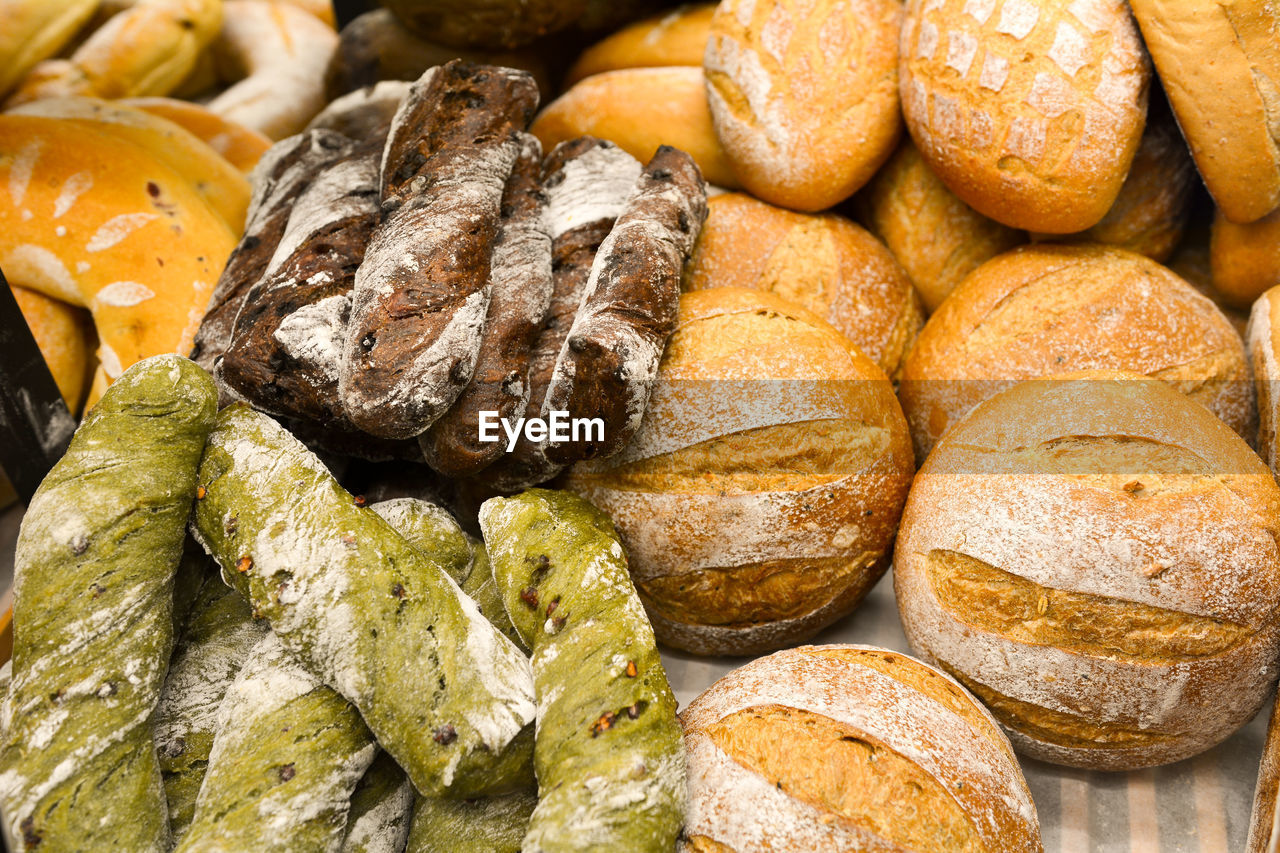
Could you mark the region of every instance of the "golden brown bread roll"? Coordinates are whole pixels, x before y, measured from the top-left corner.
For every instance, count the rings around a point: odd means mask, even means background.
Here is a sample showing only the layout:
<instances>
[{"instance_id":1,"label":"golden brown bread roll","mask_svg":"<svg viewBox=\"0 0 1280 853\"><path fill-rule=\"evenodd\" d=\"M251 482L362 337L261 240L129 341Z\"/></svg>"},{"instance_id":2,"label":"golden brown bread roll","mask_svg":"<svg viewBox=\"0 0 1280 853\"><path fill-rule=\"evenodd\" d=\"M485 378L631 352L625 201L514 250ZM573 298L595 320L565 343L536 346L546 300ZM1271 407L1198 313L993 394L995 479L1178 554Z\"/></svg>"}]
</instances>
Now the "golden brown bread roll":
<instances>
[{"instance_id":1,"label":"golden brown bread roll","mask_svg":"<svg viewBox=\"0 0 1280 853\"><path fill-rule=\"evenodd\" d=\"M858 225L836 214L805 214L779 208L741 193L728 193L709 199L709 215L684 272L683 286L688 291L722 287L742 287L769 291L798 304L823 318L852 341L890 377L896 375L923 321L919 300L906 275L885 247Z\"/></svg>"},{"instance_id":2,"label":"golden brown bread roll","mask_svg":"<svg viewBox=\"0 0 1280 853\"><path fill-rule=\"evenodd\" d=\"M1267 290L1253 305L1245 337L1257 396L1258 430L1256 445L1258 453L1276 473L1280 475L1280 449L1277 445L1277 427L1280 422L1280 338L1280 286Z\"/></svg>"},{"instance_id":3,"label":"golden brown bread roll","mask_svg":"<svg viewBox=\"0 0 1280 853\"><path fill-rule=\"evenodd\" d=\"M92 16L99 0L11 0L0 4L0 99L38 63L55 55Z\"/></svg>"},{"instance_id":4,"label":"golden brown bread roll","mask_svg":"<svg viewBox=\"0 0 1280 853\"><path fill-rule=\"evenodd\" d=\"M12 293L69 410L74 414L78 412L89 378L88 368L91 356L92 326L86 311L24 287L11 286Z\"/></svg>"},{"instance_id":5,"label":"golden brown bread roll","mask_svg":"<svg viewBox=\"0 0 1280 853\"><path fill-rule=\"evenodd\" d=\"M560 143L586 134L611 141L642 162L647 162L662 143L690 153L709 183L731 189L739 186L713 129L701 68L688 67L653 67L616 70L597 74L581 81L543 109L529 128L548 152Z\"/></svg>"},{"instance_id":6,"label":"golden brown bread roll","mask_svg":"<svg viewBox=\"0 0 1280 853\"><path fill-rule=\"evenodd\" d=\"M1018 384L981 405L942 439L916 477L899 532L894 561L895 592L911 648L956 677L988 706L1021 752L1037 759L1096 769L1130 769L1177 761L1216 745L1256 714L1275 679L1280 641L1280 488L1249 446L1211 413L1164 383L1131 373L1093 372Z\"/></svg>"},{"instance_id":7,"label":"golden brown bread roll","mask_svg":"<svg viewBox=\"0 0 1280 853\"><path fill-rule=\"evenodd\" d=\"M658 636L666 644L701 654L754 654L806 639L854 608L887 567L887 554L912 472L909 437L890 382L875 364L826 323L802 308L765 292L721 288L683 294L678 329L668 342L644 422L632 442L616 456L575 466L566 483L611 515L629 551L632 574Z\"/></svg>"},{"instance_id":8,"label":"golden brown bread roll","mask_svg":"<svg viewBox=\"0 0 1280 853\"><path fill-rule=\"evenodd\" d=\"M957 195L980 212L1011 227L1050 233L1073 233L1092 227L1104 216L1116 198L1137 148L1145 118L1150 66L1126 4L1120 0L1019 0L1000 4L967 0L908 0L901 41L900 82L904 114L913 139L927 163Z\"/></svg>"},{"instance_id":9,"label":"golden brown bread roll","mask_svg":"<svg viewBox=\"0 0 1280 853\"><path fill-rule=\"evenodd\" d=\"M1280 844L1280 817L1277 813L1277 797L1280 793L1280 713L1273 707L1268 727L1256 784L1245 853L1273 853Z\"/></svg>"},{"instance_id":10,"label":"golden brown bread roll","mask_svg":"<svg viewBox=\"0 0 1280 853\"><path fill-rule=\"evenodd\" d=\"M927 310L933 312L963 278L987 260L1027 241L1025 233L1005 226L980 214L957 197L932 171L908 137L856 200L862 220L887 246L904 268L921 297Z\"/></svg>"},{"instance_id":11,"label":"golden brown bread roll","mask_svg":"<svg viewBox=\"0 0 1280 853\"><path fill-rule=\"evenodd\" d=\"M1237 307L1248 307L1266 290L1280 284L1280 209L1247 225L1236 224L1226 219L1219 207L1211 231L1210 260L1213 284L1227 302Z\"/></svg>"},{"instance_id":12,"label":"golden brown bread roll","mask_svg":"<svg viewBox=\"0 0 1280 853\"><path fill-rule=\"evenodd\" d=\"M718 680L682 712L689 775L690 811L677 849L686 853L726 853L765 849L779 853L836 853L840 851L969 851L987 853L1037 853L1042 850L1036 810L1012 749L988 712L950 676L905 655L869 646L827 645L785 650L751 662Z\"/></svg>"},{"instance_id":13,"label":"golden brown bread roll","mask_svg":"<svg viewBox=\"0 0 1280 853\"><path fill-rule=\"evenodd\" d=\"M1132 0L1132 9L1196 164L1216 202L1228 219L1240 223L1253 222L1280 206L1280 49L1276 31L1280 26L1280 7L1272 0Z\"/></svg>"},{"instance_id":14,"label":"golden brown bread roll","mask_svg":"<svg viewBox=\"0 0 1280 853\"><path fill-rule=\"evenodd\" d=\"M1076 370L1125 369L1162 379L1213 411L1242 436L1253 433L1253 393L1242 342L1232 326L1213 303L1167 269L1135 253L1104 246L1040 244L1021 248L989 261L966 278L924 326L903 369L900 393L919 459L976 404L1020 380Z\"/></svg>"},{"instance_id":15,"label":"golden brown bread roll","mask_svg":"<svg viewBox=\"0 0 1280 853\"><path fill-rule=\"evenodd\" d=\"M898 34L903 9L897 0L792 0L725 0L717 6L704 59L710 107L716 131L740 184L761 199L798 210L820 211L848 197L867 181L891 154L902 132L897 80Z\"/></svg>"},{"instance_id":16,"label":"golden brown bread roll","mask_svg":"<svg viewBox=\"0 0 1280 853\"><path fill-rule=\"evenodd\" d=\"M639 67L684 66L701 67L716 3L685 4L673 10L629 25L585 50L566 74L564 85L568 87L589 76L606 71Z\"/></svg>"}]
</instances>

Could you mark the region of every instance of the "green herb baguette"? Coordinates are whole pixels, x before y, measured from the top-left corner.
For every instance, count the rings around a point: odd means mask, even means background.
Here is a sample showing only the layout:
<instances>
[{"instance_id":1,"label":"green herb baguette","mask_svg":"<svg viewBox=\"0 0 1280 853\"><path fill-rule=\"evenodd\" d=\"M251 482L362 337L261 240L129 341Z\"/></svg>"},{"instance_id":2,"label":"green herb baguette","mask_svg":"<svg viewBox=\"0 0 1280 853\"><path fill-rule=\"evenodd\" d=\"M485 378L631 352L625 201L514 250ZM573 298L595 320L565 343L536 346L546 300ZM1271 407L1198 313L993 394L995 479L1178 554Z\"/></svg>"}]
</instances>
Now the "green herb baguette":
<instances>
[{"instance_id":1,"label":"green herb baguette","mask_svg":"<svg viewBox=\"0 0 1280 853\"><path fill-rule=\"evenodd\" d=\"M534 489L512 498L492 498L481 506L479 519L496 578L512 622L533 650L532 664L538 700L538 720L535 759L540 798L522 845L523 852L591 850L671 851L682 823L685 798L684 754L674 698L661 665L652 631L628 574L624 552L609 519L585 500L569 493Z\"/></svg>"},{"instance_id":2,"label":"green herb baguette","mask_svg":"<svg viewBox=\"0 0 1280 853\"><path fill-rule=\"evenodd\" d=\"M537 801L536 791L529 789L508 794L491 796L471 800L448 798L418 797L414 805L412 824L405 853L520 853L523 839Z\"/></svg>"},{"instance_id":3,"label":"green herb baguette","mask_svg":"<svg viewBox=\"0 0 1280 853\"><path fill-rule=\"evenodd\" d=\"M198 593L176 646L155 716L155 739L169 811L169 825L174 842L180 841L191 821L215 736L219 705L252 648L268 633L266 624L252 619L251 609L241 596L211 573Z\"/></svg>"},{"instance_id":4,"label":"green herb baguette","mask_svg":"<svg viewBox=\"0 0 1280 853\"><path fill-rule=\"evenodd\" d=\"M530 650L514 626L502 600L501 593L493 574L492 565L483 542L477 541L472 544L474 555L473 569L462 586L463 591L475 601L481 612L498 630L514 642L525 654Z\"/></svg>"},{"instance_id":5,"label":"green herb baguette","mask_svg":"<svg viewBox=\"0 0 1280 853\"><path fill-rule=\"evenodd\" d=\"M269 632L256 644L218 707L218 728L190 827L176 849L177 853L272 853L330 851L340 850L353 791L376 754L377 746L356 709L333 690L319 682L293 659L275 634Z\"/></svg>"},{"instance_id":6,"label":"green herb baguette","mask_svg":"<svg viewBox=\"0 0 1280 853\"><path fill-rule=\"evenodd\" d=\"M173 585L195 489L197 464L216 411L216 393L210 376L188 359L166 354L138 362L109 388L76 432L68 450L39 487L25 514L15 554L15 602L11 725L0 753L0 805L19 850L165 850L169 839L167 812L150 722L164 681L172 645Z\"/></svg>"},{"instance_id":7,"label":"green herb baguette","mask_svg":"<svg viewBox=\"0 0 1280 853\"><path fill-rule=\"evenodd\" d=\"M386 752L380 752L353 793L341 853L403 853L409 832L414 796L412 787L403 771Z\"/></svg>"},{"instance_id":8,"label":"green herb baguette","mask_svg":"<svg viewBox=\"0 0 1280 853\"><path fill-rule=\"evenodd\" d=\"M373 512L356 504L311 452L269 418L238 404L221 411L201 465L200 480L206 496L196 504L195 525L198 537L220 564L225 576L269 622L286 647L319 678L357 706L382 747L405 769L419 793L465 796L516 789L530 780L534 714L533 687L529 663L513 644L492 627L444 571Z\"/></svg>"}]
</instances>

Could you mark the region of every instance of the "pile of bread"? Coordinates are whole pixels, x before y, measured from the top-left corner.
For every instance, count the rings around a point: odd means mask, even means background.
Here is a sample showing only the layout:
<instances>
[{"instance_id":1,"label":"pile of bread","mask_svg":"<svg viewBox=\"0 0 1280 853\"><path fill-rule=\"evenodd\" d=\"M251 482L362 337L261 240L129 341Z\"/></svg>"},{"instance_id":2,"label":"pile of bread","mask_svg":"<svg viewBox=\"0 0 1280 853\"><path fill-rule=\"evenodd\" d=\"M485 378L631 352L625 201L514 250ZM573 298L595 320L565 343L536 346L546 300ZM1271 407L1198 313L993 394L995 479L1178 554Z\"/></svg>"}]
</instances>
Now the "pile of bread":
<instances>
[{"instance_id":1,"label":"pile of bread","mask_svg":"<svg viewBox=\"0 0 1280 853\"><path fill-rule=\"evenodd\" d=\"M915 849L1038 850L1034 810L1011 750L1068 766L1122 770L1179 761L1222 742L1259 711L1276 679L1280 639L1280 487L1276 487L1280 304L1280 5L1274 0L850 0L730 0L678 8L622 29L580 53L528 130L548 154L587 135L646 163L663 144L688 152L710 185L707 219L684 267L679 309L637 430L614 455L577 462L558 480L611 515L627 547L632 577L660 642L698 654L759 655L806 641L853 611L892 562L899 611L917 661L879 649L793 648L744 666L684 711L692 803L682 843L690 850L839 849L877 844ZM108 201L116 217L75 224L83 177L63 159L2 141L9 120L16 140L48 132L35 115L0 118L0 198L0 265L12 281L67 281L94 312L105 352L131 363L103 325L129 299L175 287L179 335L158 347L187 352L222 263L242 235L247 186L237 185L238 225L209 185L165 176L164 197ZM418 74L423 56L509 57L548 90L558 64L537 38L575 22L592 3L529 2L523 27L483 26L489 4L392 3L342 33L328 91ZM97 280L101 243L128 248L130 235L192 213L181 234L208 242ZM1250 850L1266 849L1276 782L1262 779ZM452 482L460 514L500 482L472 478ZM894 812L906 789L926 792L918 813ZM54 245L76 224L83 250ZM75 114L77 132L116 135ZM158 273L198 256L208 269ZM26 228L18 252L3 234ZM181 170L156 154L151 169Z\"/></svg>"}]
</instances>

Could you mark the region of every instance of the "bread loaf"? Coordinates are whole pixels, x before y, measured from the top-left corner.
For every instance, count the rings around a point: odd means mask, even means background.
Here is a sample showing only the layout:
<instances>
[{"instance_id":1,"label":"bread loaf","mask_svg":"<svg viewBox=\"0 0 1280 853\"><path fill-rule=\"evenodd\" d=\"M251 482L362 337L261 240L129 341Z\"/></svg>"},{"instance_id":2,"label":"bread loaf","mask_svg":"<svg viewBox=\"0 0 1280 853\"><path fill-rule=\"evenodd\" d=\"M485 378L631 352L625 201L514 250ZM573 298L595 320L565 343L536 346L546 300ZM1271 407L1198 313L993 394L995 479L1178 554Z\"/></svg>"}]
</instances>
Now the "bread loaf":
<instances>
[{"instance_id":1,"label":"bread loaf","mask_svg":"<svg viewBox=\"0 0 1280 853\"><path fill-rule=\"evenodd\" d=\"M833 645L794 648L749 662L713 684L682 712L690 776L690 813L677 848L681 853L734 853L765 849L779 853L823 853L849 850L1039 852L1042 848L1035 806L1011 748L988 712L950 676L902 654L868 646Z\"/></svg>"},{"instance_id":2,"label":"bread loaf","mask_svg":"<svg viewBox=\"0 0 1280 853\"><path fill-rule=\"evenodd\" d=\"M541 36L564 28L579 18L587 5L586 0L385 0L383 5L390 10L413 32L452 47L497 49L515 47L529 43Z\"/></svg>"},{"instance_id":3,"label":"bread loaf","mask_svg":"<svg viewBox=\"0 0 1280 853\"><path fill-rule=\"evenodd\" d=\"M718 195L708 201L708 218L684 272L684 288L690 291L721 287L741 287L766 290L802 306L823 318L852 341L888 375L895 376L923 321L919 300L906 275L885 247L861 228L838 214L802 214L779 208L740 193Z\"/></svg>"},{"instance_id":4,"label":"bread loaf","mask_svg":"<svg viewBox=\"0 0 1280 853\"><path fill-rule=\"evenodd\" d=\"M1257 712L1275 679L1280 635L1280 567L1280 491L1267 468L1238 436L1205 409L1161 382L1132 373L1089 372L1018 384L978 407L943 438L916 477L899 532L894 563L895 592L911 648L958 678L988 706L1021 752L1037 759L1096 769L1130 769L1177 761L1218 744Z\"/></svg>"},{"instance_id":5,"label":"bread loaf","mask_svg":"<svg viewBox=\"0 0 1280 853\"><path fill-rule=\"evenodd\" d=\"M51 298L39 292L14 285L11 289L13 296L69 410L74 414L78 412L87 386L92 345L91 321L85 310Z\"/></svg>"},{"instance_id":6,"label":"bread loaf","mask_svg":"<svg viewBox=\"0 0 1280 853\"><path fill-rule=\"evenodd\" d=\"M56 54L92 16L98 4L98 0L18 0L5 4L0 12L0 98L4 97L13 86L21 80L34 65Z\"/></svg>"},{"instance_id":7,"label":"bread loaf","mask_svg":"<svg viewBox=\"0 0 1280 853\"><path fill-rule=\"evenodd\" d=\"M1280 827L1277 823L1279 813L1277 798L1280 794L1280 713L1273 707L1268 727L1258 774L1249 825L1249 831L1245 853L1273 853L1280 841Z\"/></svg>"},{"instance_id":8,"label":"bread loaf","mask_svg":"<svg viewBox=\"0 0 1280 853\"><path fill-rule=\"evenodd\" d=\"M1245 336L1257 397L1258 421L1257 452L1275 473L1280 474L1280 447L1277 443L1277 429L1280 425L1280 358L1280 310L1280 288L1272 288L1257 299L1253 306Z\"/></svg>"},{"instance_id":9,"label":"bread loaf","mask_svg":"<svg viewBox=\"0 0 1280 853\"><path fill-rule=\"evenodd\" d=\"M1118 0L1019 0L1002 4L964 0L908 0L901 42L900 86L906 123L925 161L958 196L980 212L1011 227L1051 233L1072 233L1092 227L1104 216L1116 198L1138 146L1146 110L1149 64L1126 4Z\"/></svg>"},{"instance_id":10,"label":"bread loaf","mask_svg":"<svg viewBox=\"0 0 1280 853\"><path fill-rule=\"evenodd\" d=\"M598 73L628 68L678 66L701 67L716 3L688 3L667 12L632 24L612 34L584 51L566 74L563 86L568 87L587 77Z\"/></svg>"},{"instance_id":11,"label":"bread loaf","mask_svg":"<svg viewBox=\"0 0 1280 853\"><path fill-rule=\"evenodd\" d=\"M1231 305L1242 308L1249 305L1268 289L1280 284L1280 209L1248 225L1236 224L1227 219L1220 209L1216 212L1211 234L1210 259L1213 285Z\"/></svg>"},{"instance_id":12,"label":"bread loaf","mask_svg":"<svg viewBox=\"0 0 1280 853\"><path fill-rule=\"evenodd\" d=\"M963 278L987 260L1024 242L1026 235L983 216L957 197L932 171L908 137L901 144L899 149L855 200L863 223L886 245L903 268L918 292L927 311L934 311Z\"/></svg>"},{"instance_id":13,"label":"bread loaf","mask_svg":"<svg viewBox=\"0 0 1280 853\"><path fill-rule=\"evenodd\" d=\"M668 344L644 424L630 445L613 457L575 466L566 483L612 516L629 551L631 572L658 636L665 644L702 654L753 654L802 640L849 612L882 574L913 469L906 426L887 378L873 362L818 317L769 293L730 288L684 294L677 329Z\"/></svg>"},{"instance_id":14,"label":"bread loaf","mask_svg":"<svg viewBox=\"0 0 1280 853\"><path fill-rule=\"evenodd\" d=\"M892 0L803 0L794 3L777 0L726 0L717 7L704 57L709 103L715 127L735 176L752 195L779 205L805 211L822 210L850 196L866 182L891 154L901 134L897 73L901 4Z\"/></svg>"},{"instance_id":15,"label":"bread loaf","mask_svg":"<svg viewBox=\"0 0 1280 853\"><path fill-rule=\"evenodd\" d=\"M740 187L713 128L702 70L690 67L627 68L600 73L579 82L545 108L530 128L548 152L561 143L587 134L616 143L639 161L647 162L661 145L668 145L691 154L708 183L727 188Z\"/></svg>"},{"instance_id":16,"label":"bread loaf","mask_svg":"<svg viewBox=\"0 0 1280 853\"><path fill-rule=\"evenodd\" d=\"M1242 436L1253 430L1253 397L1242 341L1216 306L1167 269L1142 256L1111 247L1043 244L1021 248L989 261L967 277L924 326L903 369L900 395L920 461L939 439L976 404L1020 380L1083 369L1126 369L1162 379L1214 412Z\"/></svg>"},{"instance_id":17,"label":"bread loaf","mask_svg":"<svg viewBox=\"0 0 1280 853\"><path fill-rule=\"evenodd\" d=\"M177 124L204 142L241 172L249 173L271 145L271 140L261 133L225 118L194 102L165 97L143 97L120 100L117 105L144 111Z\"/></svg>"},{"instance_id":18,"label":"bread loaf","mask_svg":"<svg viewBox=\"0 0 1280 853\"><path fill-rule=\"evenodd\" d=\"M1280 68L1280 55L1276 48L1276 31L1280 24L1280 10L1272 0L1241 0L1225 3L1214 0L1133 0L1131 5L1177 119L1203 179L1226 218L1238 223L1253 222L1280 206Z\"/></svg>"}]
</instances>

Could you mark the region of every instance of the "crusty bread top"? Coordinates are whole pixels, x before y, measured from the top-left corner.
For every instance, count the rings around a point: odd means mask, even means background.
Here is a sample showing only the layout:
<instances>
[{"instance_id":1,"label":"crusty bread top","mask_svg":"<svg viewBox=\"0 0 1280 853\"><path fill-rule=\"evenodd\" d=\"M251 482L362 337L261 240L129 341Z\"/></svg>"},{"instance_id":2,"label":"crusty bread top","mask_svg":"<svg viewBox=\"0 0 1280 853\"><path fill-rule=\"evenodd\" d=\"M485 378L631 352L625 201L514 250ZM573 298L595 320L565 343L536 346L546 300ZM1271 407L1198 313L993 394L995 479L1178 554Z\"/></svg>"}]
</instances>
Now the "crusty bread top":
<instances>
[{"instance_id":1,"label":"crusty bread top","mask_svg":"<svg viewBox=\"0 0 1280 853\"><path fill-rule=\"evenodd\" d=\"M1249 223L1280 206L1280 5L1273 0L1132 0L1131 5L1173 108L1205 183L1225 215L1234 222Z\"/></svg>"},{"instance_id":2,"label":"crusty bread top","mask_svg":"<svg viewBox=\"0 0 1280 853\"><path fill-rule=\"evenodd\" d=\"M673 10L629 25L585 50L566 74L563 85L567 87L592 74L624 68L663 66L701 66L712 17L717 3L684 4Z\"/></svg>"}]
</instances>

